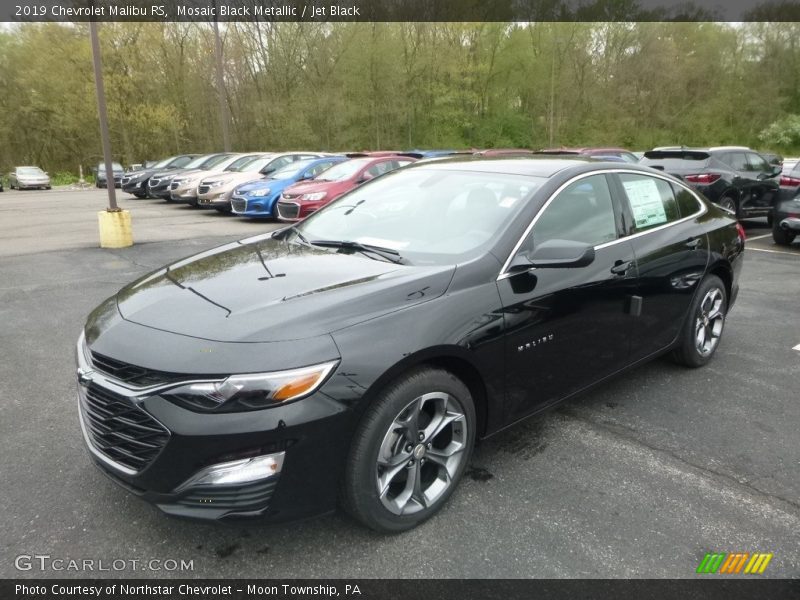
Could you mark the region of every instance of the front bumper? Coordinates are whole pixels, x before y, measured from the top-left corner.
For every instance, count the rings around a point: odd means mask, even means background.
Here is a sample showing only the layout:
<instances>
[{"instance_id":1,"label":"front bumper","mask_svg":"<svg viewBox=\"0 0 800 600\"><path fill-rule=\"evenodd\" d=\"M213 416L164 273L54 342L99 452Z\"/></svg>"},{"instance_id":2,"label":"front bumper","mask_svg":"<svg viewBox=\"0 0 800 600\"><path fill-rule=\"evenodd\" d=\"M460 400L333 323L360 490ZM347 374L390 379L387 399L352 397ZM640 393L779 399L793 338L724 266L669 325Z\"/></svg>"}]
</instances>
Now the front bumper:
<instances>
[{"instance_id":1,"label":"front bumper","mask_svg":"<svg viewBox=\"0 0 800 600\"><path fill-rule=\"evenodd\" d=\"M252 517L283 521L330 512L335 508L338 484L343 468L352 426L350 411L321 390L307 398L281 406L241 413L198 413L176 405L157 394L130 388L99 371L94 371L79 349L78 365L83 375L78 387L79 422L87 448L95 464L116 483L170 515L208 520L224 520ZM212 484L197 481L198 474L212 466L248 458L269 456L279 467L255 479L234 484Z\"/></svg>"},{"instance_id":2,"label":"front bumper","mask_svg":"<svg viewBox=\"0 0 800 600\"><path fill-rule=\"evenodd\" d=\"M794 217L789 217L779 220L779 226L783 229L794 231L800 231L800 218Z\"/></svg>"},{"instance_id":3,"label":"front bumper","mask_svg":"<svg viewBox=\"0 0 800 600\"><path fill-rule=\"evenodd\" d=\"M17 181L17 189L21 190L24 189L40 189L50 187L50 181L33 182L29 182Z\"/></svg>"},{"instance_id":4,"label":"front bumper","mask_svg":"<svg viewBox=\"0 0 800 600\"><path fill-rule=\"evenodd\" d=\"M275 217L275 207L276 203L274 197L266 196L233 195L230 200L230 205L233 213L242 216L257 218L271 218Z\"/></svg>"},{"instance_id":5,"label":"front bumper","mask_svg":"<svg viewBox=\"0 0 800 600\"><path fill-rule=\"evenodd\" d=\"M148 191L151 196L167 199L170 199L170 193L171 177L163 179L159 179L157 183L153 184L153 180L148 181Z\"/></svg>"},{"instance_id":6,"label":"front bumper","mask_svg":"<svg viewBox=\"0 0 800 600\"><path fill-rule=\"evenodd\" d=\"M208 192L204 193L198 194L198 205L209 207L221 207L230 206L233 189L227 189L221 186L217 188L210 188Z\"/></svg>"},{"instance_id":7,"label":"front bumper","mask_svg":"<svg viewBox=\"0 0 800 600\"><path fill-rule=\"evenodd\" d=\"M180 202L192 204L196 204L197 200L196 187L192 188L183 188L185 189L178 188L174 190L170 189L170 199L175 202Z\"/></svg>"}]
</instances>

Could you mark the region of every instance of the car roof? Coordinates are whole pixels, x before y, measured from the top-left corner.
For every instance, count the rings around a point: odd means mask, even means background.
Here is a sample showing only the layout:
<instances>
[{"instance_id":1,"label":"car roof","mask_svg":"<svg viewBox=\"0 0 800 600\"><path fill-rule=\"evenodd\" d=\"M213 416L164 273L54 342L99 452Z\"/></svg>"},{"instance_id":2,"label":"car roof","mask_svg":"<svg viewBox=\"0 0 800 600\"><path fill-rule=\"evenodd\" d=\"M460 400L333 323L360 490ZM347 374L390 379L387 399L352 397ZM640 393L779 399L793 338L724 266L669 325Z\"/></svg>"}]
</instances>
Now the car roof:
<instances>
[{"instance_id":1,"label":"car roof","mask_svg":"<svg viewBox=\"0 0 800 600\"><path fill-rule=\"evenodd\" d=\"M532 156L506 157L461 156L428 162L424 161L413 168L426 169L440 169L498 173L549 178L559 172L573 167L594 165L601 166L603 162L581 155L563 156L556 158L552 157L531 155ZM606 167L612 165L619 169L619 163L607 163ZM630 164L625 166L635 167L637 165Z\"/></svg>"},{"instance_id":2,"label":"car roof","mask_svg":"<svg viewBox=\"0 0 800 600\"><path fill-rule=\"evenodd\" d=\"M565 153L578 153L582 154L591 153L616 152L623 152L632 153L631 151L620 147L580 147L576 148L564 147L558 148L551 148L540 150L539 153L550 153L554 154L562 152Z\"/></svg>"}]
</instances>

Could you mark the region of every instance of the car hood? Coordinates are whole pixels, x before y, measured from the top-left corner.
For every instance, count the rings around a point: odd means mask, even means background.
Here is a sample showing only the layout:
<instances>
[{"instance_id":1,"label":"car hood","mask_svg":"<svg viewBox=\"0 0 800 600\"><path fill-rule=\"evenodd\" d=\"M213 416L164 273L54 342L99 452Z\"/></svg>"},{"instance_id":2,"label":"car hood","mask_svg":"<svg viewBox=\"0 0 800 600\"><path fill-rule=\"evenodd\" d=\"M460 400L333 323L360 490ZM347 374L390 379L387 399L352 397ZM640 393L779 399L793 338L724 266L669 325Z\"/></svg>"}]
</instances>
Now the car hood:
<instances>
[{"instance_id":1,"label":"car hood","mask_svg":"<svg viewBox=\"0 0 800 600\"><path fill-rule=\"evenodd\" d=\"M446 291L455 270L454 266L417 267L399 265L352 254L277 241L267 235L226 245L180 261L152 273L122 289L117 296L118 309L124 320L172 333L221 342L266 342L298 340L322 335L436 298Z\"/></svg>"},{"instance_id":2,"label":"car hood","mask_svg":"<svg viewBox=\"0 0 800 600\"><path fill-rule=\"evenodd\" d=\"M256 190L261 189L274 187L277 184L283 184L283 186L290 185L295 182L289 181L277 180L265 178L252 180L239 185L236 189L236 193L245 193Z\"/></svg>"},{"instance_id":3,"label":"car hood","mask_svg":"<svg viewBox=\"0 0 800 600\"><path fill-rule=\"evenodd\" d=\"M177 176L179 174L183 175L186 174L191 174L200 171L197 169L193 169L189 170L182 168L176 168L174 169L170 169L155 171L151 173L151 176L156 179L160 179Z\"/></svg>"},{"instance_id":4,"label":"car hood","mask_svg":"<svg viewBox=\"0 0 800 600\"><path fill-rule=\"evenodd\" d=\"M214 174L204 177L202 183L206 183L212 181L218 181L227 186L234 185L244 182L248 182L259 177L259 173L256 171L251 171L249 172L226 172Z\"/></svg>"},{"instance_id":5,"label":"car hood","mask_svg":"<svg viewBox=\"0 0 800 600\"><path fill-rule=\"evenodd\" d=\"M318 192L328 191L344 184L348 184L347 180L342 181L322 181L302 182L289 186L285 191L286 194L295 195L308 194Z\"/></svg>"}]
</instances>

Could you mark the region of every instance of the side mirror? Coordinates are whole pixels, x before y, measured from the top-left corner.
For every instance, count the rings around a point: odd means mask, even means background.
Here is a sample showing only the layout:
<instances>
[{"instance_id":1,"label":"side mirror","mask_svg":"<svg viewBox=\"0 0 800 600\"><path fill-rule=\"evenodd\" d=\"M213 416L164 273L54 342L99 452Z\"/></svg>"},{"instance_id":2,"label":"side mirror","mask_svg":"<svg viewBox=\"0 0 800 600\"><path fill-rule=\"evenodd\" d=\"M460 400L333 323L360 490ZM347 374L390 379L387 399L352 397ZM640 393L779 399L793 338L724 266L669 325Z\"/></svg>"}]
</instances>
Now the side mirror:
<instances>
[{"instance_id":1,"label":"side mirror","mask_svg":"<svg viewBox=\"0 0 800 600\"><path fill-rule=\"evenodd\" d=\"M309 180L313 178L313 174L311 173L303 173L300 178L300 181L304 181Z\"/></svg>"},{"instance_id":2,"label":"side mirror","mask_svg":"<svg viewBox=\"0 0 800 600\"><path fill-rule=\"evenodd\" d=\"M360 184L364 183L374 178L374 176L370 174L365 172L361 176L356 183Z\"/></svg>"},{"instance_id":3,"label":"side mirror","mask_svg":"<svg viewBox=\"0 0 800 600\"><path fill-rule=\"evenodd\" d=\"M538 244L532 251L519 253L511 262L510 271L521 271L533 268L578 268L587 266L593 262L595 258L594 246L569 240L554 239Z\"/></svg>"},{"instance_id":4,"label":"side mirror","mask_svg":"<svg viewBox=\"0 0 800 600\"><path fill-rule=\"evenodd\" d=\"M259 172L266 176L268 176L275 172L277 169L273 167L268 167Z\"/></svg>"}]
</instances>

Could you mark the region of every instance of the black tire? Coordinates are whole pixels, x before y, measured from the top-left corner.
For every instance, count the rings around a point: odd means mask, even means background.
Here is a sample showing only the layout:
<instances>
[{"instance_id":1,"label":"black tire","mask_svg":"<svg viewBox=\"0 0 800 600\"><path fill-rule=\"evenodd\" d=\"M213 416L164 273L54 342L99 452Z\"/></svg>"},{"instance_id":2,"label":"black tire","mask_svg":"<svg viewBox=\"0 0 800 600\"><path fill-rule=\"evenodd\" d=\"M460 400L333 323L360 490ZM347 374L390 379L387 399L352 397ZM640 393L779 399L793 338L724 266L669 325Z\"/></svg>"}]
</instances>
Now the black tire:
<instances>
[{"instance_id":1,"label":"black tire","mask_svg":"<svg viewBox=\"0 0 800 600\"><path fill-rule=\"evenodd\" d=\"M735 198L727 195L721 197L717 203L720 207L724 208L733 212L737 219L740 218L739 209L738 203Z\"/></svg>"},{"instance_id":2,"label":"black tire","mask_svg":"<svg viewBox=\"0 0 800 600\"><path fill-rule=\"evenodd\" d=\"M52 188L53 187L49 185L44 188L47 190L51 190Z\"/></svg>"},{"instance_id":3,"label":"black tire","mask_svg":"<svg viewBox=\"0 0 800 600\"><path fill-rule=\"evenodd\" d=\"M773 224L774 216L772 210L771 212L767 214L767 225L771 227Z\"/></svg>"},{"instance_id":4,"label":"black tire","mask_svg":"<svg viewBox=\"0 0 800 600\"><path fill-rule=\"evenodd\" d=\"M794 240L796 236L795 232L783 229L780 226L776 221L772 227L772 236L775 243L779 245L791 245Z\"/></svg>"},{"instance_id":5,"label":"black tire","mask_svg":"<svg viewBox=\"0 0 800 600\"><path fill-rule=\"evenodd\" d=\"M366 526L383 533L397 533L411 529L432 516L441 509L457 486L469 462L475 438L476 421L474 404L468 388L455 376L442 369L423 367L409 372L386 387L373 402L354 435L341 488L340 501L346 512ZM436 423L443 423L442 415L459 415L436 434ZM418 419L402 418L413 413L418 415ZM379 488L382 484L386 493L381 494ZM384 467L378 464L383 456ZM429 429L432 435L424 437Z\"/></svg>"},{"instance_id":6,"label":"black tire","mask_svg":"<svg viewBox=\"0 0 800 600\"><path fill-rule=\"evenodd\" d=\"M676 363L693 368L702 367L709 362L717 349L719 340L723 332L728 303L727 292L724 284L720 278L715 275L707 275L699 285L682 329L677 347L673 351L671 356ZM721 302L718 308L721 318L708 319L703 320L703 316L713 315L716 304L713 300L709 302L710 298L714 299L719 298ZM703 329L703 340L711 339L710 348L701 350L699 340L701 326Z\"/></svg>"}]
</instances>

